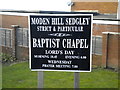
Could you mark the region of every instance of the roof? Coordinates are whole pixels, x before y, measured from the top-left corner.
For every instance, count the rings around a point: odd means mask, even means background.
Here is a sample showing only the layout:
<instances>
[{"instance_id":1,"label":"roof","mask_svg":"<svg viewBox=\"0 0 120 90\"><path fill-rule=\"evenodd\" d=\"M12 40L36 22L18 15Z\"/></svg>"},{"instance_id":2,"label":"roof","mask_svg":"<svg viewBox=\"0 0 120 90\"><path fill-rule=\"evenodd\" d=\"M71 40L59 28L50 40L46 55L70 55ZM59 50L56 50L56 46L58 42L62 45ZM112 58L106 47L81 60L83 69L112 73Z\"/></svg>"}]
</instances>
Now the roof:
<instances>
[{"instance_id":1,"label":"roof","mask_svg":"<svg viewBox=\"0 0 120 90\"><path fill-rule=\"evenodd\" d=\"M94 15L94 19L98 19L97 20L99 19L102 20L100 19L105 20L117 20L117 14L100 14L95 16Z\"/></svg>"},{"instance_id":2,"label":"roof","mask_svg":"<svg viewBox=\"0 0 120 90\"><path fill-rule=\"evenodd\" d=\"M2 10L4 11L0 11L1 12L7 12L20 13L35 13L39 14L37 13L48 14L93 14L93 19L96 20L109 20L116 21L120 21L120 20L117 19L117 14L101 14L97 12L68 12L54 11L24 11L10 10Z\"/></svg>"}]
</instances>

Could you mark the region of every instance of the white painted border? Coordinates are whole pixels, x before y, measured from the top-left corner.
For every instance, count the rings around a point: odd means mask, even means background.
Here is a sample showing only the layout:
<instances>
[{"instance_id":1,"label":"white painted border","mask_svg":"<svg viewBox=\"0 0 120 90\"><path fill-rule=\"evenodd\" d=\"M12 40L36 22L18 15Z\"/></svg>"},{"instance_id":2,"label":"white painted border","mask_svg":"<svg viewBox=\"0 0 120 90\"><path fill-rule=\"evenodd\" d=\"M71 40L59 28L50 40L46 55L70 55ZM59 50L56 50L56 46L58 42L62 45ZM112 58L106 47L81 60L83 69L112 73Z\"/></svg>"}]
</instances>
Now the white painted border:
<instances>
[{"instance_id":1,"label":"white painted border","mask_svg":"<svg viewBox=\"0 0 120 90\"><path fill-rule=\"evenodd\" d=\"M116 25L120 25L120 21L116 21L104 20L93 20L93 23L96 24L109 24Z\"/></svg>"},{"instance_id":2,"label":"white painted border","mask_svg":"<svg viewBox=\"0 0 120 90\"><path fill-rule=\"evenodd\" d=\"M120 33L118 32L102 32L102 34L111 34L116 35L120 35Z\"/></svg>"},{"instance_id":3,"label":"white painted border","mask_svg":"<svg viewBox=\"0 0 120 90\"><path fill-rule=\"evenodd\" d=\"M59 71L72 72L91 72L92 66L92 32L93 24L92 19L93 21L93 15L91 14L36 14L38 15L34 14L30 14L32 15L39 16L37 15L41 16L45 15L43 16L84 16L82 15L87 16L91 16L91 37L90 50L90 71L80 70L58 70L44 69L31 69L31 42L30 29L30 15L28 16L28 20L29 24L28 22L29 26L29 67L31 70L32 71Z\"/></svg>"},{"instance_id":4,"label":"white painted border","mask_svg":"<svg viewBox=\"0 0 120 90\"><path fill-rule=\"evenodd\" d=\"M29 18L29 15L41 15L43 14L37 13L19 13L15 12L17 13L13 12L0 12L1 15L7 15L20 16L28 16ZM104 20L93 20L93 24L107 24L116 25L120 25L120 21L116 21ZM50 15L50 14L49 13L49 15ZM52 13L52 15L53 15L53 14ZM57 13L57 15L58 15L58 14ZM76 15L77 15L77 14L76 13ZM84 15L84 14L83 13L83 15Z\"/></svg>"},{"instance_id":5,"label":"white painted border","mask_svg":"<svg viewBox=\"0 0 120 90\"><path fill-rule=\"evenodd\" d=\"M56 70L44 69L31 69L31 71L54 71L67 72L91 72L91 71L79 70ZM91 69L90 68L90 70L91 70Z\"/></svg>"},{"instance_id":6,"label":"white painted border","mask_svg":"<svg viewBox=\"0 0 120 90\"><path fill-rule=\"evenodd\" d=\"M29 39L29 67L31 70L31 41L30 28L30 14L28 17L28 27Z\"/></svg>"},{"instance_id":7,"label":"white painted border","mask_svg":"<svg viewBox=\"0 0 120 90\"><path fill-rule=\"evenodd\" d=\"M0 12L1 15L13 15L13 16L29 16L30 14L32 14L32 13L19 13L19 12ZM33 14L35 14L33 13ZM37 13L36 14L37 14Z\"/></svg>"},{"instance_id":8,"label":"white painted border","mask_svg":"<svg viewBox=\"0 0 120 90\"><path fill-rule=\"evenodd\" d=\"M93 29L93 14L91 14L91 41L90 46L91 44L90 49L90 71L92 71L92 37L93 33L92 35Z\"/></svg>"}]
</instances>

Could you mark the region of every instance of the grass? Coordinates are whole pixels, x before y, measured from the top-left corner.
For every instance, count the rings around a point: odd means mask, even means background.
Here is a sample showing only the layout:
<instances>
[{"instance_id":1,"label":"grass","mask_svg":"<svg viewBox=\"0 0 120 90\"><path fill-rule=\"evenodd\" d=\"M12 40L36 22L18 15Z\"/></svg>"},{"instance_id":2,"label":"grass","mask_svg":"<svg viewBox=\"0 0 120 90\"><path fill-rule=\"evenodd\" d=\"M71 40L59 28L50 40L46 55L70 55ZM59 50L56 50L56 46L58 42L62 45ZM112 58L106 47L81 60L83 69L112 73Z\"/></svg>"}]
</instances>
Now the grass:
<instances>
[{"instance_id":1,"label":"grass","mask_svg":"<svg viewBox=\"0 0 120 90\"><path fill-rule=\"evenodd\" d=\"M0 90L1 90L2 86L2 65L0 61Z\"/></svg>"},{"instance_id":2,"label":"grass","mask_svg":"<svg viewBox=\"0 0 120 90\"><path fill-rule=\"evenodd\" d=\"M30 71L29 67L27 62L23 62L23 63L16 64L9 66L3 66L3 88L37 88L37 72ZM102 69L95 69L91 71L93 72L84 73L80 73L80 87L83 88L118 88L118 73L110 70ZM68 72L44 72L44 88L73 88L74 82L74 73Z\"/></svg>"}]
</instances>

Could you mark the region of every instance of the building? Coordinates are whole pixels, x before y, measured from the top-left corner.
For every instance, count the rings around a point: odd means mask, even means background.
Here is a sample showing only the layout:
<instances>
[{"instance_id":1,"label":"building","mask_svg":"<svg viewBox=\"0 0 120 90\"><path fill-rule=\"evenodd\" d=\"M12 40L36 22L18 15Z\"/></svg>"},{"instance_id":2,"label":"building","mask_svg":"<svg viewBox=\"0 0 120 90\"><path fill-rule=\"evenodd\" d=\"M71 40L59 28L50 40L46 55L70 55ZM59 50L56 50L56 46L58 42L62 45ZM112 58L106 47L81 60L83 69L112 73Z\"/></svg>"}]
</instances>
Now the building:
<instances>
[{"instance_id":1,"label":"building","mask_svg":"<svg viewBox=\"0 0 120 90\"><path fill-rule=\"evenodd\" d=\"M113 68L118 69L119 58L118 51L120 51L120 49L118 45L120 33L120 19L117 18L118 2L77 2L74 1L73 5L71 7L71 11L80 11L77 13L91 13L96 15L94 15L93 24L93 52L93 65L100 66L107 68ZM29 53L28 48L29 44L28 46L29 39L28 41L28 17L30 14L49 13L61 13L59 12L33 11L1 11L0 14L0 33L1 35L0 40L2 41L0 44L1 49L2 47L2 51L1 52L5 53L10 54L20 60L27 60L28 58ZM61 12L64 13L66 12ZM18 27L15 27L16 26Z\"/></svg>"},{"instance_id":2,"label":"building","mask_svg":"<svg viewBox=\"0 0 120 90\"><path fill-rule=\"evenodd\" d=\"M109 1L103 0L83 0L85 1L81 0L72 0L73 3L71 7L71 11L88 11L97 12L103 14L116 14L117 12L118 4L118 0L107 0Z\"/></svg>"}]
</instances>

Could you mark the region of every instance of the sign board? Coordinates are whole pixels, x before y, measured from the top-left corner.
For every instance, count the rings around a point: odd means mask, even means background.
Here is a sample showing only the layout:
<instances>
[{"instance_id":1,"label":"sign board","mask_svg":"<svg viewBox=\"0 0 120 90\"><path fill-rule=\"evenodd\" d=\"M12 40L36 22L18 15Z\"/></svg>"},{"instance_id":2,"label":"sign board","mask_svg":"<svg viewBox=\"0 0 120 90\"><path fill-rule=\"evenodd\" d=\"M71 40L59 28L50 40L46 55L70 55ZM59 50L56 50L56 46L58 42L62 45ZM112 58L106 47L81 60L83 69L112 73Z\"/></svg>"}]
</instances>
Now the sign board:
<instances>
[{"instance_id":1,"label":"sign board","mask_svg":"<svg viewBox=\"0 0 120 90\"><path fill-rule=\"evenodd\" d=\"M30 46L29 52L30 58L30 66L31 70L36 71L61 71L80 72L90 72L91 70L91 56L92 32L92 16L91 14L87 15L89 14L42 14L38 15L30 15L29 18L29 23L30 31L29 29L30 38L29 36Z\"/></svg>"}]
</instances>

